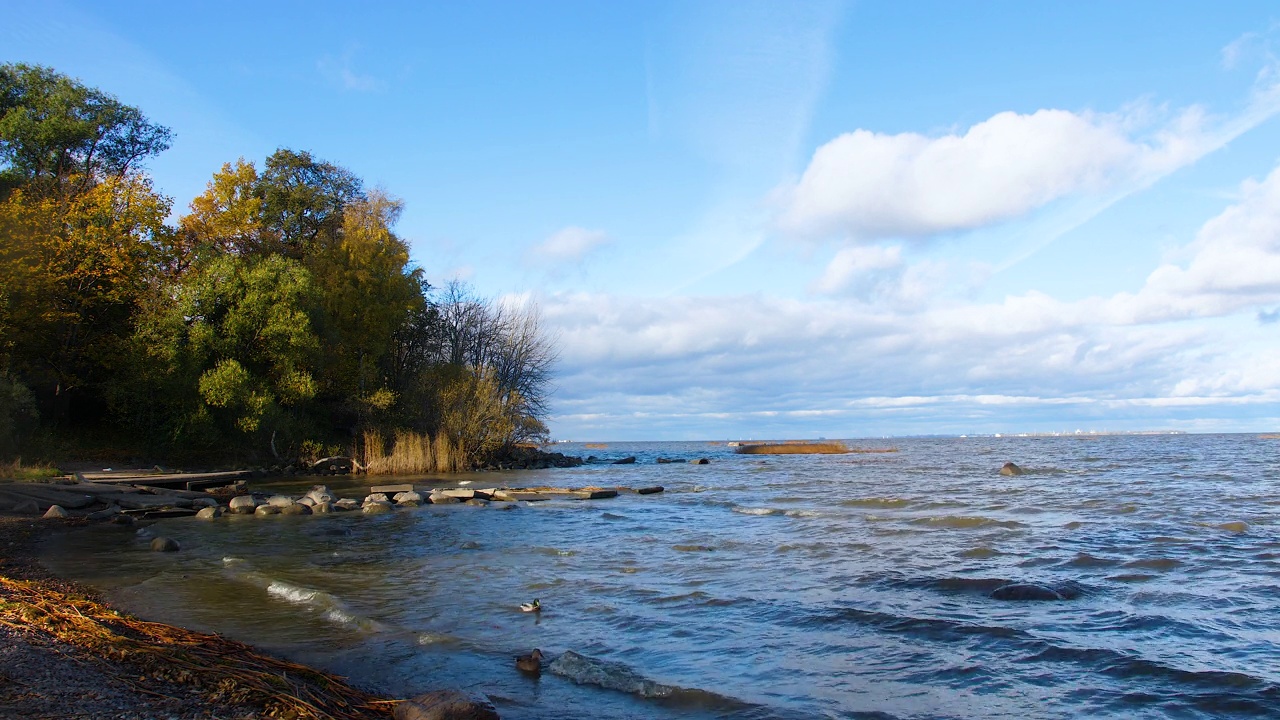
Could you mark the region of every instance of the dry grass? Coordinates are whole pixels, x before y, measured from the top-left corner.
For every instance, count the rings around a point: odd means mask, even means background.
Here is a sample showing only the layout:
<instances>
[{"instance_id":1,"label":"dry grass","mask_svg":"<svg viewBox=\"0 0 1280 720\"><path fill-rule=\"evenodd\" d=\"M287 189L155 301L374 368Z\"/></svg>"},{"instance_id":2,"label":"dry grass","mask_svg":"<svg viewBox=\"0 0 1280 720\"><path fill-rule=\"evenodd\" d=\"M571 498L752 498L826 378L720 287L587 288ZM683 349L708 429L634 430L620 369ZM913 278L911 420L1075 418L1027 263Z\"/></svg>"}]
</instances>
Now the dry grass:
<instances>
[{"instance_id":1,"label":"dry grass","mask_svg":"<svg viewBox=\"0 0 1280 720\"><path fill-rule=\"evenodd\" d=\"M818 454L840 454L849 453L850 449L842 443L828 442L794 442L752 444L739 446L736 450L737 454L760 455Z\"/></svg>"},{"instance_id":2,"label":"dry grass","mask_svg":"<svg viewBox=\"0 0 1280 720\"><path fill-rule=\"evenodd\" d=\"M0 462L0 479L23 481L41 480L62 475L59 469L46 463L41 463L34 465L23 465L21 457L11 462Z\"/></svg>"},{"instance_id":3,"label":"dry grass","mask_svg":"<svg viewBox=\"0 0 1280 720\"><path fill-rule=\"evenodd\" d=\"M38 580L20 580L0 576L0 624L21 631L36 632L75 646L105 660L133 667L146 675L120 675L118 679L143 693L158 694L138 682L148 675L201 688L213 701L239 704L250 703L266 708L266 717L327 718L354 720L390 717L395 701L383 700L345 684L341 678L297 664L258 654L249 646L220 637L128 617L94 601L63 592L53 584Z\"/></svg>"},{"instance_id":4,"label":"dry grass","mask_svg":"<svg viewBox=\"0 0 1280 720\"><path fill-rule=\"evenodd\" d=\"M363 437L363 463L369 475L391 475L459 472L465 469L465 459L444 433L438 433L434 439L425 433L421 434L408 431L397 431L389 442L378 431L366 431Z\"/></svg>"}]
</instances>

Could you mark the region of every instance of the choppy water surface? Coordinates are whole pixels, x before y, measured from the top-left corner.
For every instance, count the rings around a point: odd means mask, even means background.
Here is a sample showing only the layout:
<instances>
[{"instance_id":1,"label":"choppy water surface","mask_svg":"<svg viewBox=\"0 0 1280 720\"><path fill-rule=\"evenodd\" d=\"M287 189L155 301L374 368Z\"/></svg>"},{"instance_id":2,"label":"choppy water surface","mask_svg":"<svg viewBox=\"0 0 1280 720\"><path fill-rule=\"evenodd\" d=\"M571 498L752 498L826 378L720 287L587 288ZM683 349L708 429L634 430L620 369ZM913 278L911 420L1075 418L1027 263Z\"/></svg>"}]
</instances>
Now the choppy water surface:
<instances>
[{"instance_id":1,"label":"choppy water surface","mask_svg":"<svg viewBox=\"0 0 1280 720\"><path fill-rule=\"evenodd\" d=\"M741 456L719 443L614 444L603 450L563 446L570 453L639 457L637 465L467 476L475 485L665 485L666 494L520 505L514 509L430 506L387 516L335 515L162 521L151 529L182 541L180 554L151 553L131 531L99 526L69 537L48 555L54 568L103 588L114 600L144 616L225 634L330 669L397 697L451 685L488 692L506 718L760 718L871 717L879 718L1248 717L1280 715L1280 484L1276 440L1230 435L854 441L854 447L897 447L898 453L775 457ZM1008 580L1080 583L1083 595L1065 602L1000 602L988 593ZM537 681L517 674L510 658L535 647L552 657L572 650ZM712 458L708 466L653 463L659 457ZM540 617L521 613L517 606L536 596L546 606ZM1015 478L996 473L1010 459L1030 471Z\"/></svg>"}]
</instances>

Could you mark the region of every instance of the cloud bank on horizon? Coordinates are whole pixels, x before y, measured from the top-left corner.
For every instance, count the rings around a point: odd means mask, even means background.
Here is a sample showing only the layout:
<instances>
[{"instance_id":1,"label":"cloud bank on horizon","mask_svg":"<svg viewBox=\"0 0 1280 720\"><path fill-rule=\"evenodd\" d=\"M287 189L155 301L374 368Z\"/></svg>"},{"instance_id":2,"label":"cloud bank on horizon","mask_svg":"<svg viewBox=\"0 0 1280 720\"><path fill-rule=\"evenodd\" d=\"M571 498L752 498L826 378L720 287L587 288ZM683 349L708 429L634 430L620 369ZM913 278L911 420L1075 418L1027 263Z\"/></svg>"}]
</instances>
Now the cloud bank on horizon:
<instances>
[{"instance_id":1,"label":"cloud bank on horizon","mask_svg":"<svg viewBox=\"0 0 1280 720\"><path fill-rule=\"evenodd\" d=\"M1161 428L1201 431L1275 430L1280 417L1280 67L1275 12L1264 3L1236 3L1228 11L1135 4L1109 8L1015 8L997 18L947 3L904 9L888 3L813 2L785 12L775 3L714 1L617 8L550 5L537 14L504 2L478 7L382 7L370 17L302 20L325 49L232 47L242 62L215 73L199 61L202 44L238 43L234 22L205 20L206 39L183 36L183 17L150 29L76 3L41 9L15 5L10 59L48 64L118 94L176 129L180 142L152 171L181 206L224 160L227 136L244 139L239 155L265 154L278 145L304 147L384 184L408 203L400 231L414 241L415 257L437 282L463 274L483 292L538 304L562 351L551 430L571 439L700 439ZM115 49L110 62L92 62L85 47ZM306 92L307 103L276 102L287 90ZM140 68L158 84L132 83ZM58 33L25 32L52 21Z\"/></svg>"}]
</instances>

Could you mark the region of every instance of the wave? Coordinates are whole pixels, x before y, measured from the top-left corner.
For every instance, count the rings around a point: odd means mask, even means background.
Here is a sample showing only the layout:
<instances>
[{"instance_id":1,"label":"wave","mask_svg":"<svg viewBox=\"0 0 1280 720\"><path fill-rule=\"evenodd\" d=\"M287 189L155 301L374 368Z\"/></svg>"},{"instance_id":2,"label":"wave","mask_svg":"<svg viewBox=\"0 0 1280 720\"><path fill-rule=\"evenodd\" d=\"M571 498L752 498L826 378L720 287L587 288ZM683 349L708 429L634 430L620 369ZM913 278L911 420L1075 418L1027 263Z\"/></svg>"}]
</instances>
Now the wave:
<instances>
[{"instance_id":1,"label":"wave","mask_svg":"<svg viewBox=\"0 0 1280 720\"><path fill-rule=\"evenodd\" d=\"M919 518L911 521L912 524L962 529L992 526L1014 529L1024 527L1023 523L1011 520L999 520L982 516L934 516Z\"/></svg>"},{"instance_id":2,"label":"wave","mask_svg":"<svg viewBox=\"0 0 1280 720\"><path fill-rule=\"evenodd\" d=\"M861 507L881 509L887 509L902 508L911 505L914 501L902 498L888 497L869 497L867 498L857 498L840 501L838 504L845 507Z\"/></svg>"},{"instance_id":3,"label":"wave","mask_svg":"<svg viewBox=\"0 0 1280 720\"><path fill-rule=\"evenodd\" d=\"M731 510L737 513L749 515L759 516L780 515L786 513L782 509L762 507L751 507L733 506Z\"/></svg>"},{"instance_id":4,"label":"wave","mask_svg":"<svg viewBox=\"0 0 1280 720\"><path fill-rule=\"evenodd\" d=\"M570 650L563 653L548 665L549 672L581 685L590 685L660 701L664 705L718 711L722 713L736 713L760 707L759 706L710 691L686 688L661 683L646 677L625 664L586 656Z\"/></svg>"}]
</instances>

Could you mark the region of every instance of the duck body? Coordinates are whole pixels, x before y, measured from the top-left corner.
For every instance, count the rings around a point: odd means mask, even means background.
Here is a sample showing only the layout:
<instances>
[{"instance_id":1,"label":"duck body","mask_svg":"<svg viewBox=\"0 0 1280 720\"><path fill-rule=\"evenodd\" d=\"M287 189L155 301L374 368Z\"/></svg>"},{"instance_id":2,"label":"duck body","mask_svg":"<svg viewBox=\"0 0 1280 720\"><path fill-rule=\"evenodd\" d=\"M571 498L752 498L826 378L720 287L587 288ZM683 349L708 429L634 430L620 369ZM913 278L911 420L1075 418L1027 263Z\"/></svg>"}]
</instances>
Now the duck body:
<instances>
[{"instance_id":1,"label":"duck body","mask_svg":"<svg viewBox=\"0 0 1280 720\"><path fill-rule=\"evenodd\" d=\"M535 599L531 602L521 604L520 609L524 612L540 612L541 608L540 600Z\"/></svg>"},{"instance_id":2,"label":"duck body","mask_svg":"<svg viewBox=\"0 0 1280 720\"><path fill-rule=\"evenodd\" d=\"M524 673L532 675L540 675L541 671L541 662L543 655L540 650L535 648L531 653L524 655L517 656L515 659L517 669Z\"/></svg>"}]
</instances>

